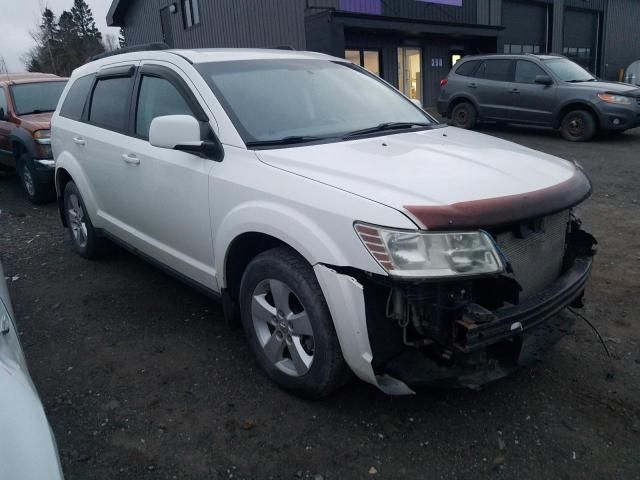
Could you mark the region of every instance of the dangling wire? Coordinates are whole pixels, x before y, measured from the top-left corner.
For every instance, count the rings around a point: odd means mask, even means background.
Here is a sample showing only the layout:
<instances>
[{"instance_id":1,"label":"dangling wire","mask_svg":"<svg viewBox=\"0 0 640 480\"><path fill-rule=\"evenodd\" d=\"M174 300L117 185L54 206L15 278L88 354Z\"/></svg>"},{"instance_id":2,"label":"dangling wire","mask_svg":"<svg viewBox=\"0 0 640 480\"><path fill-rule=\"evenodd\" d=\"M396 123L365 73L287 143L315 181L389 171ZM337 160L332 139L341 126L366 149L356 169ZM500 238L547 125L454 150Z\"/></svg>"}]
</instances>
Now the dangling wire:
<instances>
[{"instance_id":1,"label":"dangling wire","mask_svg":"<svg viewBox=\"0 0 640 480\"><path fill-rule=\"evenodd\" d=\"M612 359L612 356L603 338L595 326L584 316L571 308L567 308L570 312L584 320L592 329L596 334L609 358Z\"/></svg>"}]
</instances>

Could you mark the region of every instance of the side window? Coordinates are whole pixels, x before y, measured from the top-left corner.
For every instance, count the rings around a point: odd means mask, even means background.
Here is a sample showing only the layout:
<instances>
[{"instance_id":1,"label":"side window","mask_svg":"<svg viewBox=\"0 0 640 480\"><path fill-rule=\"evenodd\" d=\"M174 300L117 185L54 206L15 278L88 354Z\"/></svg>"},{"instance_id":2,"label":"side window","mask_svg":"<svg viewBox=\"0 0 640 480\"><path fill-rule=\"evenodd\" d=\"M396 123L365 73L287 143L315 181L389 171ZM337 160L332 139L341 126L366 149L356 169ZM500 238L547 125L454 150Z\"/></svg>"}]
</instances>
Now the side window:
<instances>
[{"instance_id":1,"label":"side window","mask_svg":"<svg viewBox=\"0 0 640 480\"><path fill-rule=\"evenodd\" d=\"M162 116L173 115L189 115L194 116L192 111L183 97L169 81L165 79L151 76L143 76L141 82L138 98L136 118L136 134L141 137L148 138L151 123L154 118Z\"/></svg>"},{"instance_id":2,"label":"side window","mask_svg":"<svg viewBox=\"0 0 640 480\"><path fill-rule=\"evenodd\" d=\"M4 112L5 116L8 113L7 110L8 107L6 97L5 91L3 87L0 87L0 109Z\"/></svg>"},{"instance_id":3,"label":"side window","mask_svg":"<svg viewBox=\"0 0 640 480\"><path fill-rule=\"evenodd\" d=\"M511 60L485 60L477 71L475 77L482 78L489 80L506 82L511 81Z\"/></svg>"},{"instance_id":4,"label":"side window","mask_svg":"<svg viewBox=\"0 0 640 480\"><path fill-rule=\"evenodd\" d=\"M108 77L103 79L99 79L94 89L91 104L89 115L89 121L103 127L118 131L126 131L128 120L130 89L132 78L128 77Z\"/></svg>"},{"instance_id":5,"label":"side window","mask_svg":"<svg viewBox=\"0 0 640 480\"><path fill-rule=\"evenodd\" d=\"M92 84L95 76L93 74L77 79L70 88L61 108L60 115L67 118L78 121L81 120L85 104Z\"/></svg>"},{"instance_id":6,"label":"side window","mask_svg":"<svg viewBox=\"0 0 640 480\"><path fill-rule=\"evenodd\" d=\"M541 75L546 75L546 73L537 65L532 62L519 60L516 64L515 75L515 82L520 83L526 83L531 84L535 83L536 76Z\"/></svg>"},{"instance_id":7,"label":"side window","mask_svg":"<svg viewBox=\"0 0 640 480\"><path fill-rule=\"evenodd\" d=\"M478 65L481 61L475 60L469 61L463 63L456 69L455 74L463 76L472 76Z\"/></svg>"}]
</instances>

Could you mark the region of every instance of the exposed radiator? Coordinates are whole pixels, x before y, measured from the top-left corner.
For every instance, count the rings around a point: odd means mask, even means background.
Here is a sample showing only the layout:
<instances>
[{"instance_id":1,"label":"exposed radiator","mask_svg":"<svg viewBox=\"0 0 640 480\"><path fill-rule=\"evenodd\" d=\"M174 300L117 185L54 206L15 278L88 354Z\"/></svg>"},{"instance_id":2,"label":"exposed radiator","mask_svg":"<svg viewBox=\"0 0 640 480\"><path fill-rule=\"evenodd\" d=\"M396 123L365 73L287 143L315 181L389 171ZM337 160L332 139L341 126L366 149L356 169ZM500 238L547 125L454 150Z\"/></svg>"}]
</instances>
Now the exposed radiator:
<instances>
[{"instance_id":1,"label":"exposed radiator","mask_svg":"<svg viewBox=\"0 0 640 480\"><path fill-rule=\"evenodd\" d=\"M520 295L521 300L536 294L554 281L561 272L567 228L570 217L570 210L562 212L542 218L542 227L520 239L513 231L497 234L497 243L513 268L513 275L523 289Z\"/></svg>"}]
</instances>

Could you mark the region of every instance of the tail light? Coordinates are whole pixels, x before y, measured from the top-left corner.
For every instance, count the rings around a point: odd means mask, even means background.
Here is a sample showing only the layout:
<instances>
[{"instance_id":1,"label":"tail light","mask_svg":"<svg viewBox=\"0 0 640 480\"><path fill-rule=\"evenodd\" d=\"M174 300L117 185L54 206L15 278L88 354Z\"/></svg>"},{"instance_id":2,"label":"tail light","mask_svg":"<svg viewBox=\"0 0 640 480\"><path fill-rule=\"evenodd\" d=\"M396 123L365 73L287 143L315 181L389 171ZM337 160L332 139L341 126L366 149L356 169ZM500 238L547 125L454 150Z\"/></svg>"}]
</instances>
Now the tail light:
<instances>
[{"instance_id":1,"label":"tail light","mask_svg":"<svg viewBox=\"0 0 640 480\"><path fill-rule=\"evenodd\" d=\"M448 78L445 78L440 81L440 86L443 87L448 84Z\"/></svg>"}]
</instances>

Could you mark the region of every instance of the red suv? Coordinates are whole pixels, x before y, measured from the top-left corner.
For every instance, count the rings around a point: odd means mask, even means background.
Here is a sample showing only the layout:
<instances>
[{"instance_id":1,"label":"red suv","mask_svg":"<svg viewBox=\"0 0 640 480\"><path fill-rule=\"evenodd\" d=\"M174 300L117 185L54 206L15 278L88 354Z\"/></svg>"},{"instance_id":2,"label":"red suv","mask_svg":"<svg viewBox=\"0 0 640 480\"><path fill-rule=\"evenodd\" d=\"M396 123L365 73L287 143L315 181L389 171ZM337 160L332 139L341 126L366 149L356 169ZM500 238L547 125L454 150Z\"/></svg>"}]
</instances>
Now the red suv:
<instances>
[{"instance_id":1,"label":"red suv","mask_svg":"<svg viewBox=\"0 0 640 480\"><path fill-rule=\"evenodd\" d=\"M50 142L50 120L68 79L48 74L35 73L0 75L0 169L7 167L16 169L29 200L34 203L42 203L55 199L54 176L54 163Z\"/></svg>"}]
</instances>

